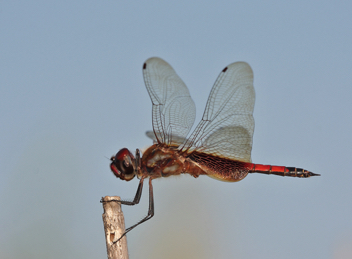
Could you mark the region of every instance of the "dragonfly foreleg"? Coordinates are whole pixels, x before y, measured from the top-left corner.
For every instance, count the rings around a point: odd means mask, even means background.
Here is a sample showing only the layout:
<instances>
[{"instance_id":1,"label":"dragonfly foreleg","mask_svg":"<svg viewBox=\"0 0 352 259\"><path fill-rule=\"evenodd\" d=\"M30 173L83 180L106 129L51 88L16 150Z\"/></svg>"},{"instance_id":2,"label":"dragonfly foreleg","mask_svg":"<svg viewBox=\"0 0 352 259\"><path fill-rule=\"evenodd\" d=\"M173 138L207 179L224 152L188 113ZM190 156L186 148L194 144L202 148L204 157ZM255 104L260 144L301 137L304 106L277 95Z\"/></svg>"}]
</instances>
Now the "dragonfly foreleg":
<instances>
[{"instance_id":1,"label":"dragonfly foreleg","mask_svg":"<svg viewBox=\"0 0 352 259\"><path fill-rule=\"evenodd\" d=\"M154 204L153 193L152 178L149 178L149 205L148 214L141 220L135 224L128 228L126 230L120 237L120 238L115 241L114 243L118 242L121 238L125 236L126 234L137 226L148 220L154 216ZM142 184L143 182L143 177L141 180ZM136 204L140 201L139 200L138 198L138 202L134 204ZM126 204L129 205L135 205L133 204ZM136 195L135 199L137 197L137 193ZM138 189L137 192L138 194ZM122 204L124 204L123 202ZM141 186L141 183L140 184ZM140 199L140 196L139 197Z\"/></svg>"}]
</instances>

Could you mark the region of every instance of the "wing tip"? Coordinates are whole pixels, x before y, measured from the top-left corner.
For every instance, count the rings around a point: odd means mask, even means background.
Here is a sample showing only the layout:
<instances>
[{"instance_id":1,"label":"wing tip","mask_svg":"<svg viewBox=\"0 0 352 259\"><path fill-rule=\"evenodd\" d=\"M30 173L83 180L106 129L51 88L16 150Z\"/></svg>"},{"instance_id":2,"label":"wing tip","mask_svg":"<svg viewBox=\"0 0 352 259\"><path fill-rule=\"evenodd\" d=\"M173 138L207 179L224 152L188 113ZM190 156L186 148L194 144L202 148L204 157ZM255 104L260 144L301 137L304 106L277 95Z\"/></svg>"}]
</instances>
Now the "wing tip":
<instances>
[{"instance_id":1,"label":"wing tip","mask_svg":"<svg viewBox=\"0 0 352 259\"><path fill-rule=\"evenodd\" d=\"M143 65L143 69L146 69L147 63L146 65L146 61Z\"/></svg>"}]
</instances>

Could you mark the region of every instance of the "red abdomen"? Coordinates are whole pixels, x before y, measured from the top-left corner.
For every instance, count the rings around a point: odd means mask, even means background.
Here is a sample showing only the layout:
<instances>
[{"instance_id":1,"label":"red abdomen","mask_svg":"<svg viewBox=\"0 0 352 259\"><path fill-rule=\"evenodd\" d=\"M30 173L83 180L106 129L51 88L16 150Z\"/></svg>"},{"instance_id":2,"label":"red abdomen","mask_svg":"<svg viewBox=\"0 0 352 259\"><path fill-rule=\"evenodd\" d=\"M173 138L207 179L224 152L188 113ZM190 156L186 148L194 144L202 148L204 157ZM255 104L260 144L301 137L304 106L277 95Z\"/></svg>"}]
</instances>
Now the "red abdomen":
<instances>
[{"instance_id":1,"label":"red abdomen","mask_svg":"<svg viewBox=\"0 0 352 259\"><path fill-rule=\"evenodd\" d=\"M285 176L305 178L318 175L306 170L300 168L280 166L265 165L249 163L225 158L219 157L204 153L200 152L193 152L187 158L196 163L207 175L213 178L224 181L233 182L239 181L245 178L248 173L253 173L272 174L276 175Z\"/></svg>"},{"instance_id":2,"label":"red abdomen","mask_svg":"<svg viewBox=\"0 0 352 259\"><path fill-rule=\"evenodd\" d=\"M315 174L307 170L300 168L291 167L279 166L266 165L249 163L245 163L244 165L247 169L249 174L250 173L254 173L271 174L282 176L298 177L303 178L307 178L311 176L317 176L320 174Z\"/></svg>"}]
</instances>

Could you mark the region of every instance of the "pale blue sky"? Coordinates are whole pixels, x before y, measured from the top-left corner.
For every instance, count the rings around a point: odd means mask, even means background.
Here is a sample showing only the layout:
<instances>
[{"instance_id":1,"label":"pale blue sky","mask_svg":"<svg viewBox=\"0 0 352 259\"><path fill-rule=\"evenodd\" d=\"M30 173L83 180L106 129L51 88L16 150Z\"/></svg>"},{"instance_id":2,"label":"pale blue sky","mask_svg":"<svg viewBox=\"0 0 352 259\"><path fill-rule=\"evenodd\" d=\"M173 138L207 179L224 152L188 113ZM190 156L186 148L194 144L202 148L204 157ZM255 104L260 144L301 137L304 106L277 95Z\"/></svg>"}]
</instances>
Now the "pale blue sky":
<instances>
[{"instance_id":1,"label":"pale blue sky","mask_svg":"<svg viewBox=\"0 0 352 259\"><path fill-rule=\"evenodd\" d=\"M197 107L197 123L201 116L212 85L220 71L234 61L247 61L253 69L256 100L254 111L255 125L252 161L258 163L301 167L322 175L308 180L252 174L239 183L226 183L203 177L196 179L184 176L154 181L155 217L128 234L130 258L324 258L352 258L352 175L350 168L352 149L351 99L352 95L352 1L133 1L105 0L98 1L1 1L0 6L0 219L0 258L102 258L106 256L100 199L104 195L118 195L126 199L134 197L138 183L137 179L127 183L115 178L109 168L109 158L121 148L144 148L152 142L143 134L151 128L151 103L143 82L142 64L149 57L158 56L170 63L188 86ZM146 215L148 203L146 187L140 206L123 207L128 227Z\"/></svg>"}]
</instances>

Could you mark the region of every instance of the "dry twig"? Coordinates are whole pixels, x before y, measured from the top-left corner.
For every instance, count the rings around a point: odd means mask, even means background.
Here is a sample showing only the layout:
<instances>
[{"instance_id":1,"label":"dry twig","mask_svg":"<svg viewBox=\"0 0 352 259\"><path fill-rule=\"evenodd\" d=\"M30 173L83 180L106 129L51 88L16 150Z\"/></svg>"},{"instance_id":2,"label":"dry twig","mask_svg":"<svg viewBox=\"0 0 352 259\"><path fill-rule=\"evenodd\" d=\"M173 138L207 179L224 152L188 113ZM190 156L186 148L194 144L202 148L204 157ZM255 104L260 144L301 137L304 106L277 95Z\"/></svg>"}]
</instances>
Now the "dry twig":
<instances>
[{"instance_id":1,"label":"dry twig","mask_svg":"<svg viewBox=\"0 0 352 259\"><path fill-rule=\"evenodd\" d=\"M120 197L116 196L105 196L101 201L103 204L104 212L102 215L104 226L108 259L129 259L128 252L126 235L118 242L115 241L125 232L125 226L123 213L121 209L121 204L113 200L120 200Z\"/></svg>"}]
</instances>

